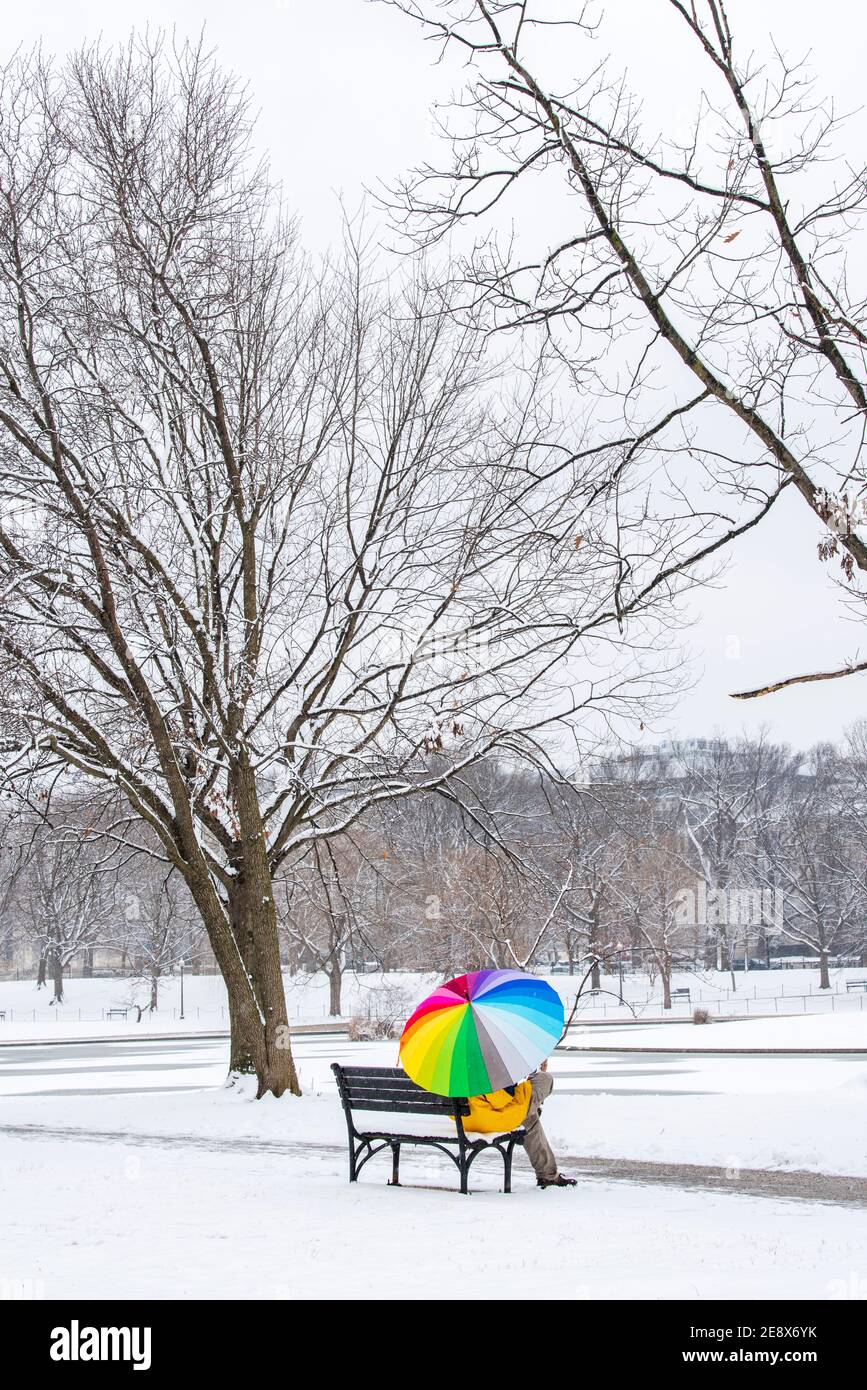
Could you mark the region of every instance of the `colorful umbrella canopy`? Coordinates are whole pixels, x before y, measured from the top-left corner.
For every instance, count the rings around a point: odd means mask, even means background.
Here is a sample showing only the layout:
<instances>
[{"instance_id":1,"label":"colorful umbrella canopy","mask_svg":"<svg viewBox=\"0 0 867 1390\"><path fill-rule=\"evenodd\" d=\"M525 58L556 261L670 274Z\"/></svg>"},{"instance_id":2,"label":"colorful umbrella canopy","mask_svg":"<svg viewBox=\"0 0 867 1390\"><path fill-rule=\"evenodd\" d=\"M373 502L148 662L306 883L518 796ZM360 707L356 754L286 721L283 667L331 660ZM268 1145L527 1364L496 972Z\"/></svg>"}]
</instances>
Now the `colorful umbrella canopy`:
<instances>
[{"instance_id":1,"label":"colorful umbrella canopy","mask_svg":"<svg viewBox=\"0 0 867 1390\"><path fill-rule=\"evenodd\" d=\"M526 1078L552 1050L563 1031L564 1011L560 996L545 982L518 970L491 969L470 972L441 985L417 1007L405 1025L400 1044L400 1060L405 1071L418 1085L438 1095L464 1097L489 1093Z\"/></svg>"}]
</instances>

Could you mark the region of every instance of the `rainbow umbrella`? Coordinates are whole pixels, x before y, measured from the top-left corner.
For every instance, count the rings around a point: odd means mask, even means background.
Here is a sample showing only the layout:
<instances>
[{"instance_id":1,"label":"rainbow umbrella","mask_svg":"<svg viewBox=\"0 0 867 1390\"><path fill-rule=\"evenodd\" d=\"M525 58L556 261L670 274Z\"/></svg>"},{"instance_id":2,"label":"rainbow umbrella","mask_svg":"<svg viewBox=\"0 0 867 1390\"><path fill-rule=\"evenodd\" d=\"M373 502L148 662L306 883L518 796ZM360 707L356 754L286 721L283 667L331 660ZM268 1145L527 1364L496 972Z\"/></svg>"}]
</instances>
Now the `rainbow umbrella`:
<instances>
[{"instance_id":1,"label":"rainbow umbrella","mask_svg":"<svg viewBox=\"0 0 867 1390\"><path fill-rule=\"evenodd\" d=\"M413 1011L405 1026L400 1040L400 1058L404 1071L422 1088L443 1096L465 1097L489 1093L526 1078L553 1049L563 1031L564 1011L560 997L547 983L520 971L500 969L472 971L440 986Z\"/></svg>"}]
</instances>

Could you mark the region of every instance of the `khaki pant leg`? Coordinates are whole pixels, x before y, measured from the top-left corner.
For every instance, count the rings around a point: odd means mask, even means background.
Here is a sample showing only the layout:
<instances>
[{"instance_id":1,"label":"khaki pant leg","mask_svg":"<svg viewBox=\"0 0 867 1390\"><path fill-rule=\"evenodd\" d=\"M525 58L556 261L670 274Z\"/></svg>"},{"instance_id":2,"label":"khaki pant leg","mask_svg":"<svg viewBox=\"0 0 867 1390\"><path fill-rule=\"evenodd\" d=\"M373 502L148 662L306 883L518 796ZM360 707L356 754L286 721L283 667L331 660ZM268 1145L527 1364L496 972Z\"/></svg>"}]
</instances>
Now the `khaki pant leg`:
<instances>
[{"instance_id":1,"label":"khaki pant leg","mask_svg":"<svg viewBox=\"0 0 867 1390\"><path fill-rule=\"evenodd\" d=\"M524 1123L525 1138L524 1147L538 1179L551 1182L557 1175L558 1169L556 1159L540 1121L542 1105L553 1090L553 1078L547 1073L537 1072L530 1078L532 1089L531 1100Z\"/></svg>"}]
</instances>

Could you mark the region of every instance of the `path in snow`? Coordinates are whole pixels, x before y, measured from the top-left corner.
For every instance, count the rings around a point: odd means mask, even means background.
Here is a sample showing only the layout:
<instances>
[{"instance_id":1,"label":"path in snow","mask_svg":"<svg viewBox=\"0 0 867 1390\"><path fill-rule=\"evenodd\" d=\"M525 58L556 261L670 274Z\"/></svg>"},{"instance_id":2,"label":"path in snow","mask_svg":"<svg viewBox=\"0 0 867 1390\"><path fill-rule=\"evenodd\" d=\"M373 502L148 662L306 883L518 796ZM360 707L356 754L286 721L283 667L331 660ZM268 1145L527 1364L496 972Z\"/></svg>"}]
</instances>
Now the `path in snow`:
<instances>
[{"instance_id":1,"label":"path in snow","mask_svg":"<svg viewBox=\"0 0 867 1390\"><path fill-rule=\"evenodd\" d=\"M564 1155L561 1160L563 1169L586 1179L687 1189L698 1189L757 1197L867 1208L867 1179L809 1172L735 1168L728 1170L697 1164L680 1164L586 1156ZM113 1143L135 1147L177 1149L192 1148L210 1152L332 1157L346 1152L346 1146L321 1142L257 1140L178 1134L149 1135L141 1133L91 1130L41 1125L0 1125L0 1136L106 1144ZM453 1168L443 1159L444 1187ZM528 1168L522 1155L516 1155L516 1168ZM429 1164L431 1155L427 1150L424 1161ZM372 1180L376 1169L367 1172ZM389 1165L382 1159L384 1173Z\"/></svg>"}]
</instances>

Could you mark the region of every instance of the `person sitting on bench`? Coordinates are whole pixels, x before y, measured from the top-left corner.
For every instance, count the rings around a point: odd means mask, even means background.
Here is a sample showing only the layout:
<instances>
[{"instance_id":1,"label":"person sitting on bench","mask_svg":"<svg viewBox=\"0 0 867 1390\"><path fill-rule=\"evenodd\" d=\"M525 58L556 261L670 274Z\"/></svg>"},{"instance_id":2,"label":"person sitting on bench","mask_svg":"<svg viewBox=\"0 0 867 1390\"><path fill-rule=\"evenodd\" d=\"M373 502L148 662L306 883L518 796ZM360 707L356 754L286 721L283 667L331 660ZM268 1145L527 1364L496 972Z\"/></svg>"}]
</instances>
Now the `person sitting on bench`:
<instances>
[{"instance_id":1,"label":"person sitting on bench","mask_svg":"<svg viewBox=\"0 0 867 1390\"><path fill-rule=\"evenodd\" d=\"M576 1186L576 1180L559 1173L556 1159L540 1121L542 1106L553 1090L553 1079L548 1073L548 1064L546 1060L527 1080L490 1094L468 1098L470 1112L463 1122L465 1131L480 1133L508 1132L524 1126L524 1147L536 1174L537 1185L542 1188Z\"/></svg>"}]
</instances>

